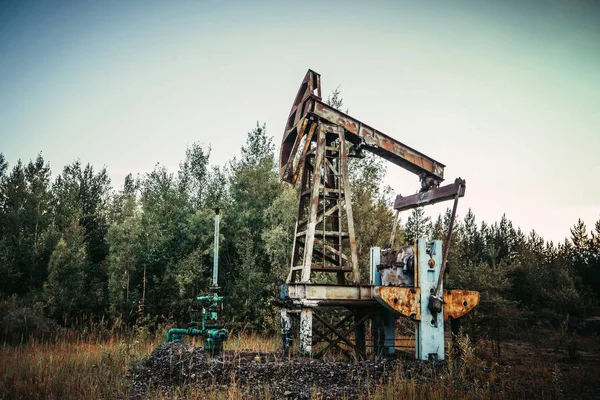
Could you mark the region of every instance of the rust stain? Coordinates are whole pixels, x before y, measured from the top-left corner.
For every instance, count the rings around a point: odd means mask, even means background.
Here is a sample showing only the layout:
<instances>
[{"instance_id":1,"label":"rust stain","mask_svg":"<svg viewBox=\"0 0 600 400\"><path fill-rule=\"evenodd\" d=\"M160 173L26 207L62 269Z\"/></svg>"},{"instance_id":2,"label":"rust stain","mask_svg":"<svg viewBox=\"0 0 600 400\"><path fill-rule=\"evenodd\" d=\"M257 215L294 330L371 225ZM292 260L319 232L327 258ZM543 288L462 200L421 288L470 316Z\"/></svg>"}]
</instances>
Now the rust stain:
<instances>
[{"instance_id":1,"label":"rust stain","mask_svg":"<svg viewBox=\"0 0 600 400\"><path fill-rule=\"evenodd\" d=\"M478 305L480 300L480 293L475 291L461 290L444 290L444 320L446 320L450 317L454 318L458 318L464 315Z\"/></svg>"},{"instance_id":2,"label":"rust stain","mask_svg":"<svg viewBox=\"0 0 600 400\"><path fill-rule=\"evenodd\" d=\"M420 289L411 287L380 286L375 288L375 297L380 303L404 316L417 320L421 320L420 303Z\"/></svg>"}]
</instances>

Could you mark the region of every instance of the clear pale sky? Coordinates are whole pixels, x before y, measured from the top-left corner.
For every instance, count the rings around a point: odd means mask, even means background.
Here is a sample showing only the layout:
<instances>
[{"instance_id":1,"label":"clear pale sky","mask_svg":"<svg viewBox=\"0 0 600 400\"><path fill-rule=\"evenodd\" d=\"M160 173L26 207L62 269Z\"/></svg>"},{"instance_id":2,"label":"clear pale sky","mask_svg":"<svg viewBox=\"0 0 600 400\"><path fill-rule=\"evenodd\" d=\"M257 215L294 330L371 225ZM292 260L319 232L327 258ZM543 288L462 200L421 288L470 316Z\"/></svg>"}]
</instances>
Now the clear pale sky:
<instances>
[{"instance_id":1,"label":"clear pale sky","mask_svg":"<svg viewBox=\"0 0 600 400\"><path fill-rule=\"evenodd\" d=\"M278 146L288 112L307 68L320 72L325 95L341 83L342 95L353 116L446 164L446 178L450 181L459 176L467 180L467 194L458 206L461 217L470 206L479 220L498 221L503 213L526 232L534 229L548 240L562 241L580 216L590 228L600 217L600 3L593 1L542 0L520 1L282 2L184 1L0 1L0 149L12 166L19 158L26 162L41 151L55 174L77 158L98 168L106 166L116 189L121 188L125 174L150 172L158 161L175 171L187 145L197 141L212 146L212 163L223 164L237 153L257 120L266 123ZM401 194L412 194L418 187L418 178L389 164L386 182ZM433 216L451 204L429 208Z\"/></svg>"}]
</instances>

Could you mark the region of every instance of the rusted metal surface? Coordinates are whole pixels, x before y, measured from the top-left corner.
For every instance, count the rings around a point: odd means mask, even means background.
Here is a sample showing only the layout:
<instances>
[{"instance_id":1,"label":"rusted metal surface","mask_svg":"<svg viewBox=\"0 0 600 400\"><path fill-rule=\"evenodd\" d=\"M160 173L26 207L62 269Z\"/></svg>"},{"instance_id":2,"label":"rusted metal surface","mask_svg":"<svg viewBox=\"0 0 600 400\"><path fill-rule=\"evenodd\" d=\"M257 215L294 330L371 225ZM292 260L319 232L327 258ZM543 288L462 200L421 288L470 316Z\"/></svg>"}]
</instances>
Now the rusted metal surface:
<instances>
[{"instance_id":1,"label":"rusted metal surface","mask_svg":"<svg viewBox=\"0 0 600 400\"><path fill-rule=\"evenodd\" d=\"M301 277L301 282L309 282L311 277L310 273L311 269L313 253L314 238L317 220L317 216L319 201L319 192L321 176L321 170L320 166L323 162L325 141L326 140L324 127L320 125L318 128L318 134L317 138L318 144L316 150L315 167L313 173L313 182L310 199L307 229L305 236L305 245Z\"/></svg>"},{"instance_id":2,"label":"rusted metal surface","mask_svg":"<svg viewBox=\"0 0 600 400\"><path fill-rule=\"evenodd\" d=\"M381 275L381 284L384 286L401 286L410 287L414 286L414 246L410 245L406 245L398 249L391 248L385 249L381 251L381 263L376 267Z\"/></svg>"},{"instance_id":3,"label":"rusted metal surface","mask_svg":"<svg viewBox=\"0 0 600 400\"><path fill-rule=\"evenodd\" d=\"M305 300L307 303L331 300L374 300L374 287L369 285L341 285L289 283L287 285L288 295L292 301L297 301L301 302Z\"/></svg>"},{"instance_id":4,"label":"rusted metal surface","mask_svg":"<svg viewBox=\"0 0 600 400\"><path fill-rule=\"evenodd\" d=\"M377 301L388 309L404 316L409 317L415 320L421 320L420 301L420 288L414 288L387 286L375 287L374 296ZM466 314L479 304L480 298L480 293L475 291L463 290L444 290L444 321L451 317L455 319Z\"/></svg>"},{"instance_id":5,"label":"rusted metal surface","mask_svg":"<svg viewBox=\"0 0 600 400\"><path fill-rule=\"evenodd\" d=\"M320 75L309 69L297 94L289 114L282 142L280 153L280 175L282 180L289 182L295 182L294 161L299 144L312 117L344 128L346 132L346 139L353 143L356 149L369 151L418 175L424 174L439 183L443 181L444 165L437 161L354 118L324 103L321 98Z\"/></svg>"},{"instance_id":6,"label":"rusted metal surface","mask_svg":"<svg viewBox=\"0 0 600 400\"><path fill-rule=\"evenodd\" d=\"M310 147L311 142L313 138L314 133L316 129L317 125L316 123L311 123L308 132L306 139L304 143L303 149L301 154L305 156L299 157L297 165L293 173L293 176L291 182L293 184L295 184L302 169L303 168L307 153ZM298 138L297 143L299 144L301 140L302 136L302 131ZM304 122L306 123L309 121L305 120Z\"/></svg>"},{"instance_id":7,"label":"rusted metal surface","mask_svg":"<svg viewBox=\"0 0 600 400\"><path fill-rule=\"evenodd\" d=\"M460 317L472 310L475 306L479 304L480 298L480 293L475 291L463 290L444 290L444 319L446 320L450 317L455 319Z\"/></svg>"},{"instance_id":8,"label":"rusted metal surface","mask_svg":"<svg viewBox=\"0 0 600 400\"><path fill-rule=\"evenodd\" d=\"M320 75L310 69L305 76L295 99L289 114L280 151L280 176L282 180L295 183L293 165L297 149L309 123L307 116L309 109L308 104L317 99L321 100Z\"/></svg>"},{"instance_id":9,"label":"rusted metal surface","mask_svg":"<svg viewBox=\"0 0 600 400\"><path fill-rule=\"evenodd\" d=\"M320 122L315 125L315 140L304 146L307 150L298 163L303 169L293 252L292 263L287 282L319 283L317 272L335 272L338 285L347 283L347 275L351 271L351 282L355 284L360 283L356 240L354 230L347 159L347 143L342 128Z\"/></svg>"},{"instance_id":10,"label":"rusted metal surface","mask_svg":"<svg viewBox=\"0 0 600 400\"><path fill-rule=\"evenodd\" d=\"M354 284L360 284L360 273L358 263L358 258L353 216L351 199L351 195L346 195L343 201L345 208L347 218L352 270L353 270L352 279ZM339 129L340 165L340 177L344 187L347 191L350 187L349 175L348 170L346 142L344 131L343 129Z\"/></svg>"},{"instance_id":11,"label":"rusted metal surface","mask_svg":"<svg viewBox=\"0 0 600 400\"><path fill-rule=\"evenodd\" d=\"M466 181L457 177L454 183L437 188L434 188L427 191L404 197L400 195L397 195L393 208L399 211L403 211L440 202L454 199L456 196L463 197L466 189Z\"/></svg>"},{"instance_id":12,"label":"rusted metal surface","mask_svg":"<svg viewBox=\"0 0 600 400\"><path fill-rule=\"evenodd\" d=\"M405 169L418 175L424 173L428 176L431 176L440 182L443 181L443 174L445 165L404 144L358 120L340 111L335 109L319 100L316 99L308 104L313 107L311 112L320 118L339 126L343 126L347 133L348 139L358 147L376 154L389 161Z\"/></svg>"},{"instance_id":13,"label":"rusted metal surface","mask_svg":"<svg viewBox=\"0 0 600 400\"><path fill-rule=\"evenodd\" d=\"M399 314L416 320L421 320L420 301L420 288L410 287L381 286L375 288L375 299L386 308Z\"/></svg>"}]
</instances>

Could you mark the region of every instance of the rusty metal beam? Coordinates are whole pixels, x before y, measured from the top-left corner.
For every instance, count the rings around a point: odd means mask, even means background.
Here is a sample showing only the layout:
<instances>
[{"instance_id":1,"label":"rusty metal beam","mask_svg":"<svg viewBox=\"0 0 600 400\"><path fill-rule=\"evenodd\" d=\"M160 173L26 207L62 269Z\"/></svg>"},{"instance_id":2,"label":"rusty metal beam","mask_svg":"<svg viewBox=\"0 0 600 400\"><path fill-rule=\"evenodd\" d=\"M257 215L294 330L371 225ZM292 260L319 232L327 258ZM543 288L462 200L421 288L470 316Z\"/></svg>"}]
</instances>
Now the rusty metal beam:
<instances>
[{"instance_id":1,"label":"rusty metal beam","mask_svg":"<svg viewBox=\"0 0 600 400\"><path fill-rule=\"evenodd\" d=\"M428 176L435 178L439 182L443 181L443 174L445 165L439 162L356 119L334 108L319 100L314 99L314 101L309 101L311 112L320 118L339 126L343 126L347 133L347 139L353 143L405 169L418 175L425 173Z\"/></svg>"},{"instance_id":2,"label":"rusty metal beam","mask_svg":"<svg viewBox=\"0 0 600 400\"><path fill-rule=\"evenodd\" d=\"M361 280L358 262L357 246L354 227L354 222L352 208L351 196L349 195L350 187L347 153L344 130L339 129L339 139L341 171L341 179L343 182L344 191L348 194L343 200L347 217L347 222L350 246L351 264L353 270L352 277L354 284L359 284Z\"/></svg>"},{"instance_id":3,"label":"rusty metal beam","mask_svg":"<svg viewBox=\"0 0 600 400\"><path fill-rule=\"evenodd\" d=\"M438 184L442 181L445 165L406 145L366 124L324 103L321 98L320 75L309 69L301 85L291 109L285 129L280 152L280 175L282 180L294 183L293 161L296 155L299 141L306 131L306 121L316 120L325 121L344 128L346 132L346 138L356 146L371 152L418 175L424 174L436 180Z\"/></svg>"},{"instance_id":4,"label":"rusty metal beam","mask_svg":"<svg viewBox=\"0 0 600 400\"><path fill-rule=\"evenodd\" d=\"M322 284L306 284L298 282L287 284L288 295L293 301L296 300L300 302L317 303L322 301L335 300L363 301L365 300L374 301L374 286L368 285L344 285Z\"/></svg>"},{"instance_id":5,"label":"rusty metal beam","mask_svg":"<svg viewBox=\"0 0 600 400\"><path fill-rule=\"evenodd\" d=\"M465 193L466 185L466 181L459 178L457 178L454 183L441 187L431 189L427 191L404 197L400 195L397 195L393 208L399 211L403 211L448 200L454 199L456 196L463 197Z\"/></svg>"},{"instance_id":6,"label":"rusty metal beam","mask_svg":"<svg viewBox=\"0 0 600 400\"><path fill-rule=\"evenodd\" d=\"M320 123L317 128L318 134L317 139L318 143L316 151L315 166L312 178L313 183L312 183L308 217L307 232L305 238L305 247L303 261L303 268L301 274L301 282L309 282L311 277L310 273L312 262L313 250L317 216L319 199L319 186L321 178L321 166L323 162L324 154L324 149L326 141L326 133L324 128Z\"/></svg>"}]
</instances>

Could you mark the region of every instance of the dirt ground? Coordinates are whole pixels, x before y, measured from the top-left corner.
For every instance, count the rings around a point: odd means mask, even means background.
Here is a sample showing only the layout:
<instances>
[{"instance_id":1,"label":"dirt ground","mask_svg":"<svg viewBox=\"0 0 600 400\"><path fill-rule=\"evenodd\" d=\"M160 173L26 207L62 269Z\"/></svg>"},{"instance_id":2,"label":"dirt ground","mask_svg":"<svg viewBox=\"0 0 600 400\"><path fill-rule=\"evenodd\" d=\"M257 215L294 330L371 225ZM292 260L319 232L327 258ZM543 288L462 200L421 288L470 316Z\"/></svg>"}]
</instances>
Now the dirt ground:
<instances>
[{"instance_id":1,"label":"dirt ground","mask_svg":"<svg viewBox=\"0 0 600 400\"><path fill-rule=\"evenodd\" d=\"M591 399L600 398L600 355L594 351L577 353L575 358L565 351L538 347L531 343L512 341L503 344L502 357L491 357L484 347L462 359L458 368L457 361L432 364L404 357L350 362L336 362L302 358L282 358L269 354L226 352L218 357L212 357L201 348L178 343L161 344L148 357L131 366L132 398L144 398L149 388L158 389L167 394L178 388L191 386L209 388L214 391L225 390L234 382L251 398L264 397L267 392L274 398L297 399L321 398L325 399L356 398L368 398L374 393L381 393L385 385L398 385L399 378L416 386L435 389L438 397L473 398L489 397L506 398L550 398ZM405 394L406 386L393 393ZM427 399L427 392L421 387L420 392Z\"/></svg>"},{"instance_id":2,"label":"dirt ground","mask_svg":"<svg viewBox=\"0 0 600 400\"><path fill-rule=\"evenodd\" d=\"M139 398L143 397L149 385L159 386L166 392L178 385L199 385L226 388L233 380L252 395L257 397L267 389L276 398L307 399L316 394L326 399L352 398L373 389L376 383L389 377L393 369L394 361L384 359L376 361L342 362L325 362L320 360L304 358L287 358L279 359L272 354L240 353L227 352L218 357L211 357L201 348L178 343L165 343L156 348L152 354L133 368L132 395Z\"/></svg>"}]
</instances>

